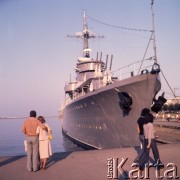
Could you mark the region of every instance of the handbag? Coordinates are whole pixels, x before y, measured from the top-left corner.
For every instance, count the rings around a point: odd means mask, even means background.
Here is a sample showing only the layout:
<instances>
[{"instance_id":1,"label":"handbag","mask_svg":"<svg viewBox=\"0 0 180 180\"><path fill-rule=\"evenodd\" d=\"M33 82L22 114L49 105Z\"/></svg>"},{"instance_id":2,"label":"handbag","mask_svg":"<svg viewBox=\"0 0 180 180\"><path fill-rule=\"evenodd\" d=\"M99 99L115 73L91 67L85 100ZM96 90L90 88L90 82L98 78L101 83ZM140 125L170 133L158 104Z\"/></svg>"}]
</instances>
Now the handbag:
<instances>
[{"instance_id":1,"label":"handbag","mask_svg":"<svg viewBox=\"0 0 180 180\"><path fill-rule=\"evenodd\" d=\"M51 132L49 135L49 140L52 140L53 139L52 134Z\"/></svg>"}]
</instances>

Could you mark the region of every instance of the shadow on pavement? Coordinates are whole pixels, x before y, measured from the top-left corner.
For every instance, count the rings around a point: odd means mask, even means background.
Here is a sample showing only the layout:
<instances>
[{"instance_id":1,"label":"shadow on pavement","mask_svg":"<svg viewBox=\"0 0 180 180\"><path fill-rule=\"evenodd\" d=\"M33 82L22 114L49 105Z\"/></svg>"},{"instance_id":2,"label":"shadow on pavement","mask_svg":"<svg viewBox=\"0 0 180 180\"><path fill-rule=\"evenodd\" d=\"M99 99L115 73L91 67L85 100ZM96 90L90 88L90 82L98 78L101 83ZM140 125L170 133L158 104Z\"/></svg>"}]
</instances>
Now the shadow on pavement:
<instances>
[{"instance_id":1,"label":"shadow on pavement","mask_svg":"<svg viewBox=\"0 0 180 180\"><path fill-rule=\"evenodd\" d=\"M64 153L60 152L62 153L55 153L48 159L47 164L47 168L53 165L59 161L63 160L64 159L72 153L73 152L62 152Z\"/></svg>"},{"instance_id":2,"label":"shadow on pavement","mask_svg":"<svg viewBox=\"0 0 180 180\"><path fill-rule=\"evenodd\" d=\"M23 155L21 156L9 157L9 158L4 160L0 162L0 167L1 167L8 164L18 160L25 157L25 155Z\"/></svg>"}]
</instances>

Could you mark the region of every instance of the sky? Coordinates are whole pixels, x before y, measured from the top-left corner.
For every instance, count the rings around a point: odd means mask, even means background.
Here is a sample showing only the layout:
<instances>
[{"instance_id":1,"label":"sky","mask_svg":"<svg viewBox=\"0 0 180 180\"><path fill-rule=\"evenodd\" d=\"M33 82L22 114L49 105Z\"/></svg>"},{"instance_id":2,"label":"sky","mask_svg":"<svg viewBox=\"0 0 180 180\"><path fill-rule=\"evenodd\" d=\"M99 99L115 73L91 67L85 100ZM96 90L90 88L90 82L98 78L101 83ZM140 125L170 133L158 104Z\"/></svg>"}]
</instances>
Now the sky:
<instances>
[{"instance_id":1,"label":"sky","mask_svg":"<svg viewBox=\"0 0 180 180\"><path fill-rule=\"evenodd\" d=\"M70 77L75 77L74 68L76 64L78 57L82 56L82 41L71 38L67 38L67 34L73 35L77 32L81 32L83 25L83 11L86 10L87 15L101 22L120 27L125 27L152 30L150 0L90 0L27 0L0 0L0 116L20 117L29 116L29 111L33 109L37 111L38 115L51 116L58 115L58 110L65 97L64 90L65 83L69 81ZM154 10L155 12L155 25L157 53L158 62L166 78L176 95L180 96L180 83L179 79L180 75L180 34L180 23L179 19L180 15L180 0L155 0ZM96 52L102 52L104 61L107 54L113 54L113 61L112 70L142 59L150 36L150 32L145 32L129 31L104 25L89 18L87 18L89 28L98 35L104 35L106 38L89 41L92 52L91 57L96 57ZM169 96L170 90L162 77L162 89L166 92L166 96Z\"/></svg>"}]
</instances>

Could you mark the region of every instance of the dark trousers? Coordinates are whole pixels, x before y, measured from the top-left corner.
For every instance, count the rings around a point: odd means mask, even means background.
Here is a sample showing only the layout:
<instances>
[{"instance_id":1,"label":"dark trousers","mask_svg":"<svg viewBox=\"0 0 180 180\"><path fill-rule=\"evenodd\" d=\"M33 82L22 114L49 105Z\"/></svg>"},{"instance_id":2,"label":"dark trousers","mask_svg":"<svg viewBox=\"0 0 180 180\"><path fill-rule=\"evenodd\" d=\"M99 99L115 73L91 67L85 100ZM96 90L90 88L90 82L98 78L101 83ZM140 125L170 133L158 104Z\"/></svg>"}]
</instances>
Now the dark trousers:
<instances>
[{"instance_id":1,"label":"dark trousers","mask_svg":"<svg viewBox=\"0 0 180 180\"><path fill-rule=\"evenodd\" d=\"M160 161L159 154L159 153L155 139L151 139L151 143L150 147L150 148L149 148L147 148L148 143L148 139L145 139L144 142L144 150L139 160L139 165L141 170L142 170L145 164L148 163L149 163L149 154L150 150L151 147L153 154L155 162L156 163L159 159Z\"/></svg>"},{"instance_id":2,"label":"dark trousers","mask_svg":"<svg viewBox=\"0 0 180 180\"><path fill-rule=\"evenodd\" d=\"M139 139L141 143L141 148L139 152L137 157L136 157L135 161L139 161L139 160L143 153L145 145L144 144L144 139L145 141L144 135L139 135Z\"/></svg>"},{"instance_id":3,"label":"dark trousers","mask_svg":"<svg viewBox=\"0 0 180 180\"><path fill-rule=\"evenodd\" d=\"M151 139L151 147L153 154L155 162L156 163L159 159L160 161L159 152L157 147L156 140L155 139Z\"/></svg>"}]
</instances>

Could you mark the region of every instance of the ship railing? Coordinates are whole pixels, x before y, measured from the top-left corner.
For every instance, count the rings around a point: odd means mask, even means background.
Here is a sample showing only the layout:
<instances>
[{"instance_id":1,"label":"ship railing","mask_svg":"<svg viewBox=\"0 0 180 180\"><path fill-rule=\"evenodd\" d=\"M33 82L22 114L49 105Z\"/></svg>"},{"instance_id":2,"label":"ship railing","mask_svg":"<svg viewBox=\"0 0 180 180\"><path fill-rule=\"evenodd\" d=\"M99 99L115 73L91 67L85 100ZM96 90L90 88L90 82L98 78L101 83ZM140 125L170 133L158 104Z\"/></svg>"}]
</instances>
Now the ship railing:
<instances>
[{"instance_id":1,"label":"ship railing","mask_svg":"<svg viewBox=\"0 0 180 180\"><path fill-rule=\"evenodd\" d=\"M125 66L117 69L111 72L111 73L113 77L117 77L120 81L121 80L134 76L138 75L143 73L143 71L150 72L152 69L153 64L152 61L155 61L151 58L150 58L143 60L143 67L142 64L142 59L141 61L137 61L128 65Z\"/></svg>"},{"instance_id":2,"label":"ship railing","mask_svg":"<svg viewBox=\"0 0 180 180\"><path fill-rule=\"evenodd\" d=\"M77 93L74 91L72 98L68 97L66 97L64 105L66 106L67 105L76 99L86 94L84 93L86 92L81 91L83 92Z\"/></svg>"},{"instance_id":3,"label":"ship railing","mask_svg":"<svg viewBox=\"0 0 180 180\"><path fill-rule=\"evenodd\" d=\"M76 99L85 95L86 94L87 94L92 91L86 92L85 93L82 89L82 91L77 93L77 92L74 91L73 94L72 98L68 97L66 97L64 105L66 106L67 105ZM105 86L103 83L99 83L98 86L97 84L94 90L102 87ZM101 78L100 76L99 81Z\"/></svg>"}]
</instances>

